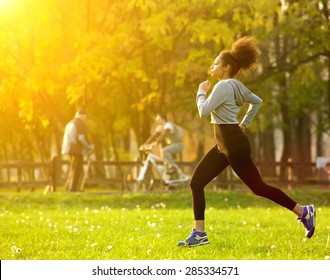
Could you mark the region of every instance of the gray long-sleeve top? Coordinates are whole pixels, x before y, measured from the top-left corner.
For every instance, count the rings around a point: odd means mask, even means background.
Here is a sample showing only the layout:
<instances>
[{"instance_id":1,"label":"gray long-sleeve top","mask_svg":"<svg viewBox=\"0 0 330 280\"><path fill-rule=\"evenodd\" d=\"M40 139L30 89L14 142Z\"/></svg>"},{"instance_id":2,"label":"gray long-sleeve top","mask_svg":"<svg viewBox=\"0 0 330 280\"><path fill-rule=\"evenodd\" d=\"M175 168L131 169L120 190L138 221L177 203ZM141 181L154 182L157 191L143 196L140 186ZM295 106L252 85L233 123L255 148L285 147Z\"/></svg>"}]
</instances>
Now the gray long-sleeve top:
<instances>
[{"instance_id":1,"label":"gray long-sleeve top","mask_svg":"<svg viewBox=\"0 0 330 280\"><path fill-rule=\"evenodd\" d=\"M241 106L245 103L250 104L247 111L241 122L246 128L254 118L258 110L262 103L262 100L236 79L227 79L218 82L213 88L211 93L207 98L205 90L198 90L196 98L196 101L200 117L205 117L211 114L211 123L222 124L238 124L238 114Z\"/></svg>"}]
</instances>

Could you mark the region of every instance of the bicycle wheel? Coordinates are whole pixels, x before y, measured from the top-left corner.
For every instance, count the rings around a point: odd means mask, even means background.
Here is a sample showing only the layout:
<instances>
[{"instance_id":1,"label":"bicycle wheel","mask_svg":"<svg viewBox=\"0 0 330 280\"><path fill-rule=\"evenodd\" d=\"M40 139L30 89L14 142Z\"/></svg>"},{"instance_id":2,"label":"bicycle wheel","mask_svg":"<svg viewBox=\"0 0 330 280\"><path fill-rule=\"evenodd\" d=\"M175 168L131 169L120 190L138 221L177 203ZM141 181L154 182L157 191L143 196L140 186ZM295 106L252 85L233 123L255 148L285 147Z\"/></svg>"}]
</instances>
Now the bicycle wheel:
<instances>
[{"instance_id":1,"label":"bicycle wheel","mask_svg":"<svg viewBox=\"0 0 330 280\"><path fill-rule=\"evenodd\" d=\"M144 191L148 191L152 190L154 183L154 177L151 168L148 168L148 169L142 181L137 181L141 168L142 168L142 164L138 164L132 166L128 168L124 175L124 179L123 182L125 189L131 192L136 192L141 190Z\"/></svg>"}]
</instances>

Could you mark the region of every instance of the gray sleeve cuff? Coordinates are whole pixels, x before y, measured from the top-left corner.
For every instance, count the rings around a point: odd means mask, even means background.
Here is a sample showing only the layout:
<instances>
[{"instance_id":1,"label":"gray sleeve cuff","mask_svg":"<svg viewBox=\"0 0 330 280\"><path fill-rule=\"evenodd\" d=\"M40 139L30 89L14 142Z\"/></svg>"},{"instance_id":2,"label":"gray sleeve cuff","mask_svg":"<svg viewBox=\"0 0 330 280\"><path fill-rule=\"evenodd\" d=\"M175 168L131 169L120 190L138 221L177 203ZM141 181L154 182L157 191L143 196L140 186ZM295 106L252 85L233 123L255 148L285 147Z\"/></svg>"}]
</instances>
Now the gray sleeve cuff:
<instances>
[{"instance_id":1,"label":"gray sleeve cuff","mask_svg":"<svg viewBox=\"0 0 330 280\"><path fill-rule=\"evenodd\" d=\"M197 93L197 97L201 95L207 96L206 95L206 91L204 90L198 90Z\"/></svg>"}]
</instances>

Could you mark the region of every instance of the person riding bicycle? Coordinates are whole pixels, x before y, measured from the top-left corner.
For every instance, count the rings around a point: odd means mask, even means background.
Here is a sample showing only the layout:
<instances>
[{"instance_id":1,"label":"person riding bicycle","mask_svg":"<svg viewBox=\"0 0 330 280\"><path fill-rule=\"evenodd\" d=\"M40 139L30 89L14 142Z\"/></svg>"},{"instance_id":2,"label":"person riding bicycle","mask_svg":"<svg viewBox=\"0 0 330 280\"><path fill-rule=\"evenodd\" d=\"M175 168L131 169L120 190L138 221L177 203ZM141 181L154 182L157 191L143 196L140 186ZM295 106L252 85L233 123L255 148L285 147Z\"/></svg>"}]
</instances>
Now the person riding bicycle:
<instances>
[{"instance_id":1,"label":"person riding bicycle","mask_svg":"<svg viewBox=\"0 0 330 280\"><path fill-rule=\"evenodd\" d=\"M146 141L140 148L142 148L146 146L150 146L152 148L160 144L162 145L161 151L161 155L164 161L164 165L166 169L167 174L170 174L176 171L179 176L188 179L187 175L185 174L175 162L174 155L182 152L184 148L183 139L183 129L179 126L173 123L168 121L165 115L157 114L156 117L156 122L158 125L155 130L155 131Z\"/></svg>"}]
</instances>

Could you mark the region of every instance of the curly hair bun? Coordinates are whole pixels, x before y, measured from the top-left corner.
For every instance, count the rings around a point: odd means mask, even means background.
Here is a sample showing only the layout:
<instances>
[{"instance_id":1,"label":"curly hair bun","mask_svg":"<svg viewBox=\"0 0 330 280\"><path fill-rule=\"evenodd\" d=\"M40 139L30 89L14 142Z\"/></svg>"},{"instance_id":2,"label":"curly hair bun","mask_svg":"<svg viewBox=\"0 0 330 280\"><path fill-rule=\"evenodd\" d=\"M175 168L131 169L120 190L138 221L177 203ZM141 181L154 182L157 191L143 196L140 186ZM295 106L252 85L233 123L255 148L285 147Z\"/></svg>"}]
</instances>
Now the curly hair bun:
<instances>
[{"instance_id":1,"label":"curly hair bun","mask_svg":"<svg viewBox=\"0 0 330 280\"><path fill-rule=\"evenodd\" d=\"M246 36L234 42L230 51L231 56L237 61L242 69L248 69L254 66L255 63L260 52L259 48L257 46L256 39L250 36Z\"/></svg>"}]
</instances>

